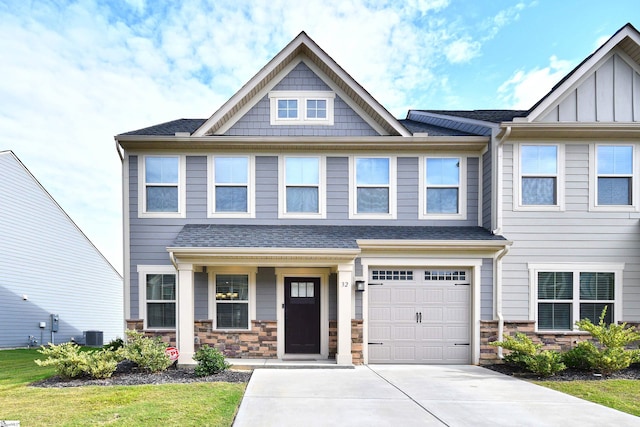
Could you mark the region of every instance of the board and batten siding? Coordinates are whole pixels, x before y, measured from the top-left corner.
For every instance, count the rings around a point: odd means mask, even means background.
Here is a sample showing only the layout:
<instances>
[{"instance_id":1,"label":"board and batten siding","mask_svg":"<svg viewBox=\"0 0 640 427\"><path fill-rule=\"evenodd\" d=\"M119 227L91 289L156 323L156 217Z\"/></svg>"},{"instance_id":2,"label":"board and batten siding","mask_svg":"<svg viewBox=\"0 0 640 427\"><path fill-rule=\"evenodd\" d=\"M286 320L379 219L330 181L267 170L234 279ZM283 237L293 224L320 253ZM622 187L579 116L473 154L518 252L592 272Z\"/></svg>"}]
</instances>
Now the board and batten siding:
<instances>
[{"instance_id":1,"label":"board and batten siding","mask_svg":"<svg viewBox=\"0 0 640 427\"><path fill-rule=\"evenodd\" d=\"M0 254L0 347L25 347L29 344L28 337L32 334L41 345L51 341L51 314L59 314L59 332L54 335L55 343L67 342L73 337L81 341L84 331L93 330L102 331L105 342L123 336L123 295L122 278L54 200L14 155L7 151L0 154ZM41 342L40 322L46 323Z\"/></svg>"},{"instance_id":2,"label":"board and batten siding","mask_svg":"<svg viewBox=\"0 0 640 427\"><path fill-rule=\"evenodd\" d=\"M640 321L640 245L638 238L640 227L638 213L621 212L589 211L589 144L582 142L565 142L565 210L561 212L513 210L513 186L517 184L518 177L513 177L513 144L504 144L504 153L503 236L514 242L509 252L503 259L503 312L506 320L526 320L529 316L529 281L527 263L625 263L623 290L623 320Z\"/></svg>"}]
</instances>

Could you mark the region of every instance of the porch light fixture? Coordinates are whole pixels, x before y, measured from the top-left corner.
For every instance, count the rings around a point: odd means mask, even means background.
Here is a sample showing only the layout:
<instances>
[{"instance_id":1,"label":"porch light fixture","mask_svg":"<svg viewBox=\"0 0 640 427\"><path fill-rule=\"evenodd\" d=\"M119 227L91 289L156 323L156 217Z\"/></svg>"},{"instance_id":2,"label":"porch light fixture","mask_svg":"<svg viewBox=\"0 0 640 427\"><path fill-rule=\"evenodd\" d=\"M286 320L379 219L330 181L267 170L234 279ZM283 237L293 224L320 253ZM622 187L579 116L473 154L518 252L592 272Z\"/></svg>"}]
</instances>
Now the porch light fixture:
<instances>
[{"instance_id":1,"label":"porch light fixture","mask_svg":"<svg viewBox=\"0 0 640 427\"><path fill-rule=\"evenodd\" d=\"M355 283L355 290L358 292L364 292L365 290L365 281L363 280L356 280Z\"/></svg>"}]
</instances>

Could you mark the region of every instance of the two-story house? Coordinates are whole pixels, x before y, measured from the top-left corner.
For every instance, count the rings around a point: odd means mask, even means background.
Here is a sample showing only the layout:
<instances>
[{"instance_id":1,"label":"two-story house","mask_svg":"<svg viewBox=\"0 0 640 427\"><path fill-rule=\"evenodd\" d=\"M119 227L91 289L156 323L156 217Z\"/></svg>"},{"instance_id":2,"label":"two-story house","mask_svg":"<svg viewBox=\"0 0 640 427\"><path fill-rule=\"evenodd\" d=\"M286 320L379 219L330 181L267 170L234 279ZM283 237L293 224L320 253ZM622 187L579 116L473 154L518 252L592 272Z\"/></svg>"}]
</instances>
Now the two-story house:
<instances>
[{"instance_id":1,"label":"two-story house","mask_svg":"<svg viewBox=\"0 0 640 427\"><path fill-rule=\"evenodd\" d=\"M640 35L627 24L529 111L410 111L405 120L397 120L328 55L302 32L208 119L182 119L115 136L123 162L125 261L125 315L128 326L161 336L180 347L180 363L191 363L194 350L203 343L217 346L229 357L335 359L337 363L477 363L497 357L495 349L485 345L510 329L521 329L561 346L574 336L572 322L586 316L592 318L607 304L611 321L640 321L640 287L634 282L640 271L637 231L640 208L636 147L640 134Z\"/></svg>"}]
</instances>

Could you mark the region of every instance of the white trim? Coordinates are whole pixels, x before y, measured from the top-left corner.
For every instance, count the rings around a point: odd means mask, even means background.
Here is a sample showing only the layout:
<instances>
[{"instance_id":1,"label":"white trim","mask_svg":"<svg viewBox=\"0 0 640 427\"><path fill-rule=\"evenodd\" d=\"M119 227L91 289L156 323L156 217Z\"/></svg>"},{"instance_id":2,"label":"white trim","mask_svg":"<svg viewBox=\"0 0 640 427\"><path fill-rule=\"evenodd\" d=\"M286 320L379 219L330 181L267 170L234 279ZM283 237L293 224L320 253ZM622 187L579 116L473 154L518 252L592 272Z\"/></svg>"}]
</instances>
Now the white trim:
<instances>
[{"instance_id":1,"label":"white trim","mask_svg":"<svg viewBox=\"0 0 640 427\"><path fill-rule=\"evenodd\" d=\"M138 218L186 218L186 156L181 154L170 154L152 154L138 155ZM177 185L178 191L178 212L146 212L146 205L145 159L148 157L155 157L178 158L178 181Z\"/></svg>"},{"instance_id":2,"label":"white trim","mask_svg":"<svg viewBox=\"0 0 640 427\"><path fill-rule=\"evenodd\" d=\"M595 143L589 144L589 211L595 211L618 212L633 212L638 211L639 189L638 189L640 181L639 174L636 170L637 166L636 155L636 144L629 142L620 142L618 143ZM632 151L632 169L631 184L632 188L631 201L630 205L597 205L598 193L598 180L597 147L601 146L624 146L631 147Z\"/></svg>"},{"instance_id":3,"label":"white trim","mask_svg":"<svg viewBox=\"0 0 640 427\"><path fill-rule=\"evenodd\" d=\"M467 156L438 154L436 155L425 155L419 157L419 181L420 185L419 196L419 219L440 220L448 220L452 219L463 220L467 220ZM454 158L459 160L459 181L457 186L458 192L458 212L453 214L444 214L428 213L426 210L426 189L427 191L426 174L427 170L426 163L427 159L433 158ZM441 187L448 188L452 188L455 186L447 185ZM477 211L482 212L481 206L479 206ZM479 195L483 192L479 187ZM437 186L431 186L431 188L437 188Z\"/></svg>"},{"instance_id":4,"label":"white trim","mask_svg":"<svg viewBox=\"0 0 640 427\"><path fill-rule=\"evenodd\" d=\"M247 267L243 266L233 267L227 267L218 266L207 269L208 279L208 316L212 321L212 330L217 332L224 331L252 331L252 321L256 319L256 276L258 271L257 267ZM247 328L230 328L218 329L216 322L216 297L215 299L216 282L215 277L219 274L248 275L248 281L248 324Z\"/></svg>"},{"instance_id":5,"label":"white trim","mask_svg":"<svg viewBox=\"0 0 640 427\"><path fill-rule=\"evenodd\" d=\"M625 263L602 263L571 262L567 263L527 263L529 278L529 320L535 321L535 331L543 333L563 333L576 331L575 322L579 320L580 302L585 300L580 299L579 278L579 273L584 272L601 272L614 273L615 280L614 285L614 305L613 322L619 322L622 318L623 294L623 286L624 282L623 278ZM574 323L571 330L539 330L537 320L538 319L537 276L537 272L570 272L574 273L573 281L572 316ZM549 302L551 302L555 300L543 300Z\"/></svg>"},{"instance_id":6,"label":"white trim","mask_svg":"<svg viewBox=\"0 0 640 427\"><path fill-rule=\"evenodd\" d=\"M174 274L176 283L176 300L173 301L176 305L176 327L178 326L178 321L177 317L178 309L178 303L177 294L179 285L178 280L178 271L171 265L137 265L138 279L139 316L138 317L143 320L143 329L148 330L147 317L147 312L146 305L147 307L146 290L146 274ZM170 331L176 330L176 328L161 328L154 327L153 330Z\"/></svg>"},{"instance_id":7,"label":"white trim","mask_svg":"<svg viewBox=\"0 0 640 427\"><path fill-rule=\"evenodd\" d=\"M349 155L349 219L397 219L397 156L367 155ZM386 187L389 187L389 213L357 213L357 195L356 172L356 159L360 158L384 158L389 160L389 183ZM385 187L384 185L375 185L374 187Z\"/></svg>"},{"instance_id":8,"label":"white trim","mask_svg":"<svg viewBox=\"0 0 640 427\"><path fill-rule=\"evenodd\" d=\"M284 304L284 285L285 277L307 277L320 279L320 352L322 358L326 359L329 355L329 348L328 339L329 331L328 327L329 321L329 293L328 289L329 285L329 275L330 273L328 268L304 268L288 267L288 268L275 268L277 296L276 300L277 320L277 358L281 359L286 356L284 343L285 339Z\"/></svg>"},{"instance_id":9,"label":"white trim","mask_svg":"<svg viewBox=\"0 0 640 427\"><path fill-rule=\"evenodd\" d=\"M272 91L268 93L270 109L270 124L275 126L284 125L313 125L330 126L334 125L334 105L335 93L331 91ZM308 100L322 100L326 101L326 118L307 118L307 106L306 104ZM278 117L278 100L297 100L297 117L293 118L282 118Z\"/></svg>"},{"instance_id":10,"label":"white trim","mask_svg":"<svg viewBox=\"0 0 640 427\"><path fill-rule=\"evenodd\" d=\"M252 154L225 154L221 155L207 155L207 218L255 218L255 156ZM247 185L247 212L215 212L215 190L216 186L215 179L215 158L221 157L233 158L238 157L248 158Z\"/></svg>"},{"instance_id":11,"label":"white trim","mask_svg":"<svg viewBox=\"0 0 640 427\"><path fill-rule=\"evenodd\" d=\"M122 188L123 230L123 288L124 320L131 319L131 264L130 229L130 223L131 205L129 202L130 189L129 191L130 179L130 156L125 153L122 164Z\"/></svg>"},{"instance_id":12,"label":"white trim","mask_svg":"<svg viewBox=\"0 0 640 427\"><path fill-rule=\"evenodd\" d=\"M533 141L527 142L513 143L513 175L514 179L513 186L513 211L565 211L565 145L556 143L548 143ZM522 203L522 185L521 146L554 146L557 148L556 167L556 174L537 175L535 176L556 177L556 204L552 205L526 205Z\"/></svg>"},{"instance_id":13,"label":"white trim","mask_svg":"<svg viewBox=\"0 0 640 427\"><path fill-rule=\"evenodd\" d=\"M278 205L279 209L278 216L280 218L309 219L322 219L326 218L326 156L322 155L284 155L278 157L278 178L279 184ZM318 159L318 166L319 174L317 188L318 186L318 212L313 213L299 212L294 212L290 213L286 211L287 202L286 197L286 158L313 158Z\"/></svg>"}]
</instances>

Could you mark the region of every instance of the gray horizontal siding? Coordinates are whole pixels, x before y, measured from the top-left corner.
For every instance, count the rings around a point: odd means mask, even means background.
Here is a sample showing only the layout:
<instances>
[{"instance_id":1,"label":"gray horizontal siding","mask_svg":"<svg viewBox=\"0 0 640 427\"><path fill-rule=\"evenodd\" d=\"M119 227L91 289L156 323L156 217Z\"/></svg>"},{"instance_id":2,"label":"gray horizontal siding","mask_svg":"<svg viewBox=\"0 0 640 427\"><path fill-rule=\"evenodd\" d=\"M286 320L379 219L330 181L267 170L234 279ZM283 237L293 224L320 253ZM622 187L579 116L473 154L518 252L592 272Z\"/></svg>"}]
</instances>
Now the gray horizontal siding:
<instances>
[{"instance_id":1,"label":"gray horizontal siding","mask_svg":"<svg viewBox=\"0 0 640 427\"><path fill-rule=\"evenodd\" d=\"M256 320L269 321L275 321L277 318L277 293L275 268L271 267L262 267L258 269L256 281Z\"/></svg>"},{"instance_id":2,"label":"gray horizontal siding","mask_svg":"<svg viewBox=\"0 0 640 427\"><path fill-rule=\"evenodd\" d=\"M203 320L209 318L208 311L208 277L207 273L196 272L194 275L194 320Z\"/></svg>"},{"instance_id":3,"label":"gray horizontal siding","mask_svg":"<svg viewBox=\"0 0 640 427\"><path fill-rule=\"evenodd\" d=\"M493 259L484 259L481 267L480 300L480 312L481 320L490 320L494 319L494 303L493 280Z\"/></svg>"}]
</instances>

